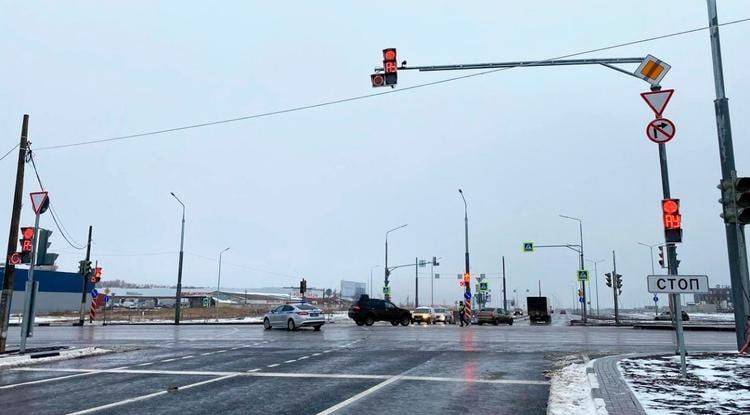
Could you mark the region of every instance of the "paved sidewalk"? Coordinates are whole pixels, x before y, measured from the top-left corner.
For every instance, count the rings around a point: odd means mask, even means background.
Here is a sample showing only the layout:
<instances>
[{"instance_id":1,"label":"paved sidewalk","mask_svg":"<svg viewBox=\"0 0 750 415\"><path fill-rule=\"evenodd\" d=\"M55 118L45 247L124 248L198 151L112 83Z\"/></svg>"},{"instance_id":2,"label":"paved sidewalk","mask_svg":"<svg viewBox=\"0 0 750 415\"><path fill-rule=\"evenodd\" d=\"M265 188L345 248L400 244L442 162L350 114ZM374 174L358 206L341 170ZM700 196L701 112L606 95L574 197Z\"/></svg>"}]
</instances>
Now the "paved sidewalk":
<instances>
[{"instance_id":1,"label":"paved sidewalk","mask_svg":"<svg viewBox=\"0 0 750 415\"><path fill-rule=\"evenodd\" d=\"M626 356L611 356L597 359L594 363L593 370L596 375L599 386L599 388L592 391L593 397L603 399L605 403L607 411L611 414L620 415L646 415L645 411L634 395L617 367L617 362Z\"/></svg>"}]
</instances>

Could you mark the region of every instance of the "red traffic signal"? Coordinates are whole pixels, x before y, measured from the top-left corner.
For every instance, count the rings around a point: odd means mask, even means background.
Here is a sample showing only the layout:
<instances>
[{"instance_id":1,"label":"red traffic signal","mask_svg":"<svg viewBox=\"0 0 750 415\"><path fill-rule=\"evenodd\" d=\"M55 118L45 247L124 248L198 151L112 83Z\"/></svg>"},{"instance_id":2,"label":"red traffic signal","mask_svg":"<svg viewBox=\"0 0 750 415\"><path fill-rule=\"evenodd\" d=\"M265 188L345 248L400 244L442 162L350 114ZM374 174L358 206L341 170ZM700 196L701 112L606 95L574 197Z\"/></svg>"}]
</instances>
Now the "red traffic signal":
<instances>
[{"instance_id":1,"label":"red traffic signal","mask_svg":"<svg viewBox=\"0 0 750 415\"><path fill-rule=\"evenodd\" d=\"M8 263L11 265L18 265L22 263L22 254L17 252L14 252L8 256Z\"/></svg>"},{"instance_id":2,"label":"red traffic signal","mask_svg":"<svg viewBox=\"0 0 750 415\"><path fill-rule=\"evenodd\" d=\"M102 267L96 267L95 266L94 271L91 277L91 282L93 283L97 283L101 280L102 272Z\"/></svg>"},{"instance_id":3,"label":"red traffic signal","mask_svg":"<svg viewBox=\"0 0 750 415\"><path fill-rule=\"evenodd\" d=\"M372 87L381 87L386 86L385 81L385 76L382 74L377 73L371 75L371 79Z\"/></svg>"},{"instance_id":4,"label":"red traffic signal","mask_svg":"<svg viewBox=\"0 0 750 415\"><path fill-rule=\"evenodd\" d=\"M21 240L20 238L21 248L21 253L30 253L33 247L34 229L33 227L25 227L21 228Z\"/></svg>"},{"instance_id":5,"label":"red traffic signal","mask_svg":"<svg viewBox=\"0 0 750 415\"><path fill-rule=\"evenodd\" d=\"M679 210L680 204L680 199L664 199L662 202L662 216L666 242L670 243L681 242L682 240L681 215Z\"/></svg>"}]
</instances>

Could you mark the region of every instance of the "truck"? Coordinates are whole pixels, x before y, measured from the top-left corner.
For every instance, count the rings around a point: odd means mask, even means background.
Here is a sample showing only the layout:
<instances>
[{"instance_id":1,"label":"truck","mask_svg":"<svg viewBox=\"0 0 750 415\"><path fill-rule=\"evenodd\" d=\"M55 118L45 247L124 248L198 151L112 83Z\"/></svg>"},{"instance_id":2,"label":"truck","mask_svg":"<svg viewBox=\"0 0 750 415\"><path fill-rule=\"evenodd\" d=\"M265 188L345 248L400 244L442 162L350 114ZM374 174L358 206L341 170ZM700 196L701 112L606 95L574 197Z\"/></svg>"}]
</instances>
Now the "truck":
<instances>
[{"instance_id":1,"label":"truck","mask_svg":"<svg viewBox=\"0 0 750 415\"><path fill-rule=\"evenodd\" d=\"M551 321L551 317L548 311L548 306L547 297L527 297L527 308L528 312L529 320L531 324L536 324L540 323L545 324L549 324Z\"/></svg>"}]
</instances>

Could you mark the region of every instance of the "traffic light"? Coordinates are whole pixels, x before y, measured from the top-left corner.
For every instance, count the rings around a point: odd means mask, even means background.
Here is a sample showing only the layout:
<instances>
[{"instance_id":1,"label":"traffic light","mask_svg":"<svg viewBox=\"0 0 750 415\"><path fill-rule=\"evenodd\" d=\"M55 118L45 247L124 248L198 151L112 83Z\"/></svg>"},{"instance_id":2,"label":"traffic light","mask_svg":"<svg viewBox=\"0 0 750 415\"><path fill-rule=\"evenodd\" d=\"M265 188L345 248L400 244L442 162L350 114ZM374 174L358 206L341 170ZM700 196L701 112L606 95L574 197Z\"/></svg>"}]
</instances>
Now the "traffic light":
<instances>
[{"instance_id":1,"label":"traffic light","mask_svg":"<svg viewBox=\"0 0 750 415\"><path fill-rule=\"evenodd\" d=\"M658 249L659 250L658 255L659 259L658 262L661 268L666 268L664 254L664 246L659 246Z\"/></svg>"},{"instance_id":2,"label":"traffic light","mask_svg":"<svg viewBox=\"0 0 750 415\"><path fill-rule=\"evenodd\" d=\"M469 284L470 282L470 274L468 273L464 273L463 276L463 280L464 284Z\"/></svg>"},{"instance_id":3,"label":"traffic light","mask_svg":"<svg viewBox=\"0 0 750 415\"><path fill-rule=\"evenodd\" d=\"M91 282L95 284L100 282L102 273L102 268L100 267L95 267L91 278Z\"/></svg>"},{"instance_id":4,"label":"traffic light","mask_svg":"<svg viewBox=\"0 0 750 415\"><path fill-rule=\"evenodd\" d=\"M303 294L307 291L307 283L305 279L303 278L300 282L300 293Z\"/></svg>"},{"instance_id":5,"label":"traffic light","mask_svg":"<svg viewBox=\"0 0 750 415\"><path fill-rule=\"evenodd\" d=\"M723 211L720 216L724 219L725 223L738 223L743 225L750 223L750 177L743 177L732 180L721 180L719 187L722 193L721 198L719 201L723 206Z\"/></svg>"},{"instance_id":6,"label":"traffic light","mask_svg":"<svg viewBox=\"0 0 750 415\"><path fill-rule=\"evenodd\" d=\"M84 260L80 260L82 261L79 261L79 274L83 275L85 278L89 278L92 274L91 261Z\"/></svg>"},{"instance_id":7,"label":"traffic light","mask_svg":"<svg viewBox=\"0 0 750 415\"><path fill-rule=\"evenodd\" d=\"M40 228L37 236L38 238L36 260L36 265L53 265L60 254L48 253L47 251L51 244L49 240L52 233L52 231L45 229Z\"/></svg>"},{"instance_id":8,"label":"traffic light","mask_svg":"<svg viewBox=\"0 0 750 415\"><path fill-rule=\"evenodd\" d=\"M680 214L679 209L680 199L662 199L663 224L665 233L665 239L667 243L673 243L682 242L681 214Z\"/></svg>"},{"instance_id":9,"label":"traffic light","mask_svg":"<svg viewBox=\"0 0 750 415\"><path fill-rule=\"evenodd\" d=\"M618 290L618 295L621 295L622 293L622 275L620 274L616 274L615 276L615 280L616 286Z\"/></svg>"},{"instance_id":10,"label":"traffic light","mask_svg":"<svg viewBox=\"0 0 750 415\"><path fill-rule=\"evenodd\" d=\"M385 75L384 76L385 85L392 86L397 85L397 70L398 68L396 58L397 58L396 49L394 48L388 48L383 50L383 67Z\"/></svg>"},{"instance_id":11,"label":"traffic light","mask_svg":"<svg viewBox=\"0 0 750 415\"><path fill-rule=\"evenodd\" d=\"M612 274L610 273L606 273L605 275L606 279L606 283L607 287L612 287Z\"/></svg>"},{"instance_id":12,"label":"traffic light","mask_svg":"<svg viewBox=\"0 0 750 415\"><path fill-rule=\"evenodd\" d=\"M22 227L21 230L21 238L19 239L21 246L21 263L26 264L31 264L32 256L34 237L35 232L33 227Z\"/></svg>"},{"instance_id":13,"label":"traffic light","mask_svg":"<svg viewBox=\"0 0 750 415\"><path fill-rule=\"evenodd\" d=\"M385 78L384 74L378 73L374 73L376 74L371 74L371 81L372 87L381 87L386 86L385 83Z\"/></svg>"},{"instance_id":14,"label":"traffic light","mask_svg":"<svg viewBox=\"0 0 750 415\"><path fill-rule=\"evenodd\" d=\"M437 262L437 257L433 256L432 260L432 264L433 266L437 266L441 265Z\"/></svg>"}]
</instances>

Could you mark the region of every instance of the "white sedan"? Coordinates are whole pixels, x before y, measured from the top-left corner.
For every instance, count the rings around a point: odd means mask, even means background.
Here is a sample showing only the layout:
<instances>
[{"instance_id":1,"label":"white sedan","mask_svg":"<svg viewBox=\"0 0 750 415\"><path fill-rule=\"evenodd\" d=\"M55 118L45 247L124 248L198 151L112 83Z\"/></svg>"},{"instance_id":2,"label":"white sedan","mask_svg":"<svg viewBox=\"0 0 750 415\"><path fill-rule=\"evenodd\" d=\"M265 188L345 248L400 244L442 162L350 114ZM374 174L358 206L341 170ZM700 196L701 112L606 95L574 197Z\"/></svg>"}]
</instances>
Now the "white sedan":
<instances>
[{"instance_id":1,"label":"white sedan","mask_svg":"<svg viewBox=\"0 0 750 415\"><path fill-rule=\"evenodd\" d=\"M266 330L273 328L285 328L290 331L295 330L300 327L313 327L315 331L319 331L326 322L321 310L314 306L304 303L297 303L295 304L287 304L279 306L266 313L263 319L263 325Z\"/></svg>"}]
</instances>

